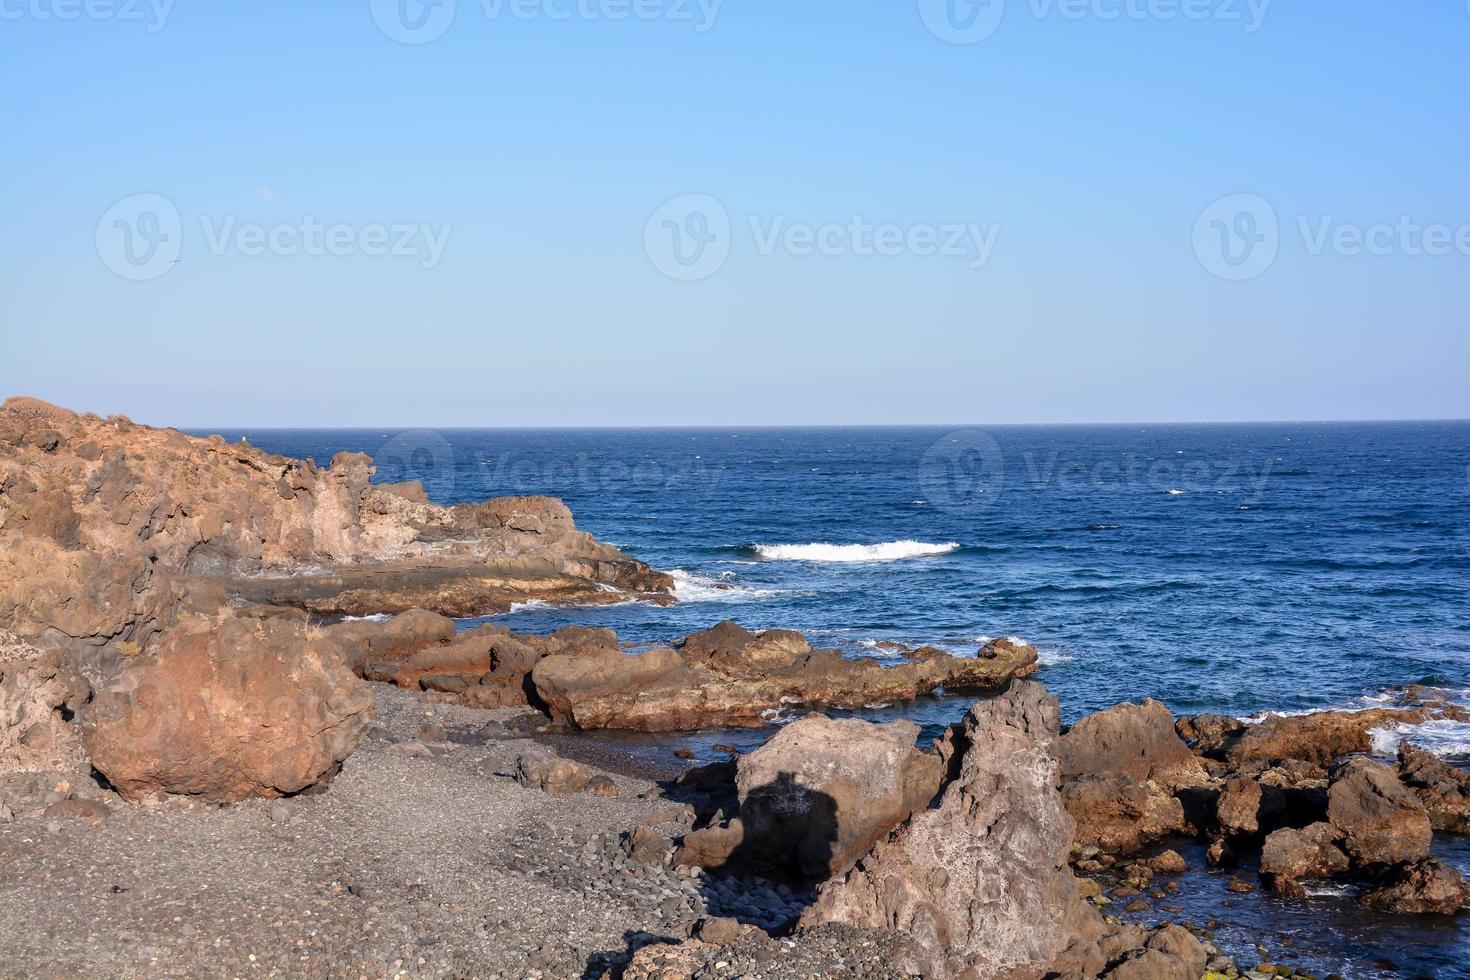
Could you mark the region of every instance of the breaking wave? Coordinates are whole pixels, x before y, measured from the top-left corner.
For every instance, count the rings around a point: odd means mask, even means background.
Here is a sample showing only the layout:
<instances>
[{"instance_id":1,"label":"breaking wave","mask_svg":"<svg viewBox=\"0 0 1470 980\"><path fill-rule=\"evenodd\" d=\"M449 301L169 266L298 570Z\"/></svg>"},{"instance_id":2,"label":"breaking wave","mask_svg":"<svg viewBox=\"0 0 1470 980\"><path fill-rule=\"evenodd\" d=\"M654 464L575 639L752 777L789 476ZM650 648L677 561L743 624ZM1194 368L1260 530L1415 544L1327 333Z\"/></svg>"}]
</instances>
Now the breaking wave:
<instances>
[{"instance_id":1,"label":"breaking wave","mask_svg":"<svg viewBox=\"0 0 1470 980\"><path fill-rule=\"evenodd\" d=\"M955 542L936 544L910 540L900 540L869 545L817 543L801 544L757 544L753 546L755 552L763 559L820 562L881 562L946 554L958 549L960 545Z\"/></svg>"}]
</instances>

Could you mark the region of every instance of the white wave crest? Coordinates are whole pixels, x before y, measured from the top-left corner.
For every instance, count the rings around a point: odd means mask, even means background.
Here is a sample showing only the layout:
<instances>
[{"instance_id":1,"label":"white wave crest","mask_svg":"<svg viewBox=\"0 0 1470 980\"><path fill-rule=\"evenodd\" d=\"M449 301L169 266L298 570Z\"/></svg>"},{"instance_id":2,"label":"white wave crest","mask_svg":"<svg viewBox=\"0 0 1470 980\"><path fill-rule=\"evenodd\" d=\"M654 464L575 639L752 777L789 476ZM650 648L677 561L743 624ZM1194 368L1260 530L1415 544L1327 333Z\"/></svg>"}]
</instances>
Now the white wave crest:
<instances>
[{"instance_id":1,"label":"white wave crest","mask_svg":"<svg viewBox=\"0 0 1470 980\"><path fill-rule=\"evenodd\" d=\"M958 549L960 545L954 542L938 544L909 540L900 540L869 545L857 544L840 545L827 543L755 545L754 550L764 559L821 562L883 562L910 558L942 555Z\"/></svg>"},{"instance_id":2,"label":"white wave crest","mask_svg":"<svg viewBox=\"0 0 1470 980\"><path fill-rule=\"evenodd\" d=\"M381 613L358 616L349 615L342 617L342 622L356 622L360 621L379 622L385 622L392 618L391 614Z\"/></svg>"},{"instance_id":3,"label":"white wave crest","mask_svg":"<svg viewBox=\"0 0 1470 980\"><path fill-rule=\"evenodd\" d=\"M682 603L709 601L720 601L729 602L763 598L780 593L782 590L752 588L735 584L731 580L734 576L727 572L722 574L718 579L692 574L682 569L675 568L668 572L674 580L674 595Z\"/></svg>"},{"instance_id":4,"label":"white wave crest","mask_svg":"<svg viewBox=\"0 0 1470 980\"><path fill-rule=\"evenodd\" d=\"M1372 752L1376 755L1390 757L1396 755L1400 740L1404 740L1439 757L1459 757L1470 756L1470 723L1437 718L1417 725L1396 724L1373 729L1369 733L1372 739Z\"/></svg>"}]
</instances>

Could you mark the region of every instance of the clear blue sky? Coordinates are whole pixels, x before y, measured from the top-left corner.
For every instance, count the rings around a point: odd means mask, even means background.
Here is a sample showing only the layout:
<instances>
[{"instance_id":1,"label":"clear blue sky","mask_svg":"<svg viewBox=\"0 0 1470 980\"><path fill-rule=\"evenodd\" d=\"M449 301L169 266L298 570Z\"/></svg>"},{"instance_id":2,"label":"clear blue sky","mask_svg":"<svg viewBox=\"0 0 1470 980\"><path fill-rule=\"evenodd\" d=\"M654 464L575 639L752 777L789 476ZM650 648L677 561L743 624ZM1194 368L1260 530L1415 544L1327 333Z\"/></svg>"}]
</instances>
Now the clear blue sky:
<instances>
[{"instance_id":1,"label":"clear blue sky","mask_svg":"<svg viewBox=\"0 0 1470 980\"><path fill-rule=\"evenodd\" d=\"M1318 230L1400 223L1470 227L1470 14L1464 0L1272 2L1252 32L1247 0L1012 1L937 21L929 0L725 0L711 22L698 0L519 0L459 2L441 37L411 45L392 40L392 3L178 0L160 21L156 0L109 0L142 17L62 17L77 0L4 0L0 32L1 213L0 394L30 393L74 407L176 425L511 425L1215 420L1470 417L1470 254L1426 255L1396 232L1377 256L1312 244ZM911 248L876 256L831 237L831 254L804 254L801 239L762 250L770 227L847 225L855 218L908 230L973 224L996 232L985 264ZM1195 223L1214 201L1241 192L1268 202L1280 225L1276 259L1251 279L1219 278L1196 248ZM730 219L723 264L708 277L684 282L661 273L644 236L672 235L655 210L686 192L712 196ZM140 191L162 195L179 213L178 263L136 282L111 271L100 237L124 233L110 207ZM309 219L347 227L346 255L310 255L288 242L254 255L239 225L296 231ZM375 225L449 231L434 259L416 236L403 256L365 254ZM606 17L640 3L652 19ZM1228 220L1203 235L1256 231ZM1206 17L1165 17L1185 2Z\"/></svg>"}]
</instances>

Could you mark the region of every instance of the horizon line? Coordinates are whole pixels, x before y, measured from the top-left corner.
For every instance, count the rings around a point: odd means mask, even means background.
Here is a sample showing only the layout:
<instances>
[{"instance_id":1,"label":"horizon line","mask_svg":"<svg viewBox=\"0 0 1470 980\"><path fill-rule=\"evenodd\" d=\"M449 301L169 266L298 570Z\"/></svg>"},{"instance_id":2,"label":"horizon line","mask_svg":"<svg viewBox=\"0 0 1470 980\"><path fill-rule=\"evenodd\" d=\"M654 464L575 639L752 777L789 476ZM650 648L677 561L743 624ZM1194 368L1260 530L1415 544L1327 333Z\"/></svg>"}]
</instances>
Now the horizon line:
<instances>
[{"instance_id":1,"label":"horizon line","mask_svg":"<svg viewBox=\"0 0 1470 980\"><path fill-rule=\"evenodd\" d=\"M1470 424L1470 417L1398 417L1389 418L1184 420L1059 421L987 422L841 423L824 422L802 423L702 423L680 424L579 424L575 423L495 425L414 423L282 425L276 424L183 425L153 426L160 428L173 428L189 434L211 431L242 431L251 429L274 431L359 431L420 429L439 431L684 431L834 429L967 429L982 428L1228 426L1427 424Z\"/></svg>"}]
</instances>

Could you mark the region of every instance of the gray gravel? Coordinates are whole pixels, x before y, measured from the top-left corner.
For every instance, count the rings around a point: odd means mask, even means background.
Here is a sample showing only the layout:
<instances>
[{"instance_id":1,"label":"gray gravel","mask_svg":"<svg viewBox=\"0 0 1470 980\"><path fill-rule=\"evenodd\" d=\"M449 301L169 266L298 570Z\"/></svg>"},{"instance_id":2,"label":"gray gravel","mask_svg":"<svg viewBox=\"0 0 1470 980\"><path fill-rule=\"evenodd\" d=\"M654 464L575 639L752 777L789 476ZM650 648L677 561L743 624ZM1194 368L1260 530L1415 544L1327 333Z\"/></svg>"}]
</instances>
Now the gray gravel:
<instances>
[{"instance_id":1,"label":"gray gravel","mask_svg":"<svg viewBox=\"0 0 1470 980\"><path fill-rule=\"evenodd\" d=\"M684 938L704 915L730 915L778 932L799 913L806 897L760 881L710 881L697 869L670 867L672 850L645 832L637 861L627 834L642 823L667 840L682 832L690 811L661 799L651 780L613 771L620 795L555 797L517 785L512 777L516 755L533 745L524 713L425 704L406 692L375 684L379 722L326 794L216 808L175 800L163 805L130 806L112 797L110 818L95 827L85 820L22 816L0 828L0 976L449 976L578 978L614 975L633 945ZM442 725L446 741L423 741L424 724Z\"/></svg>"}]
</instances>

